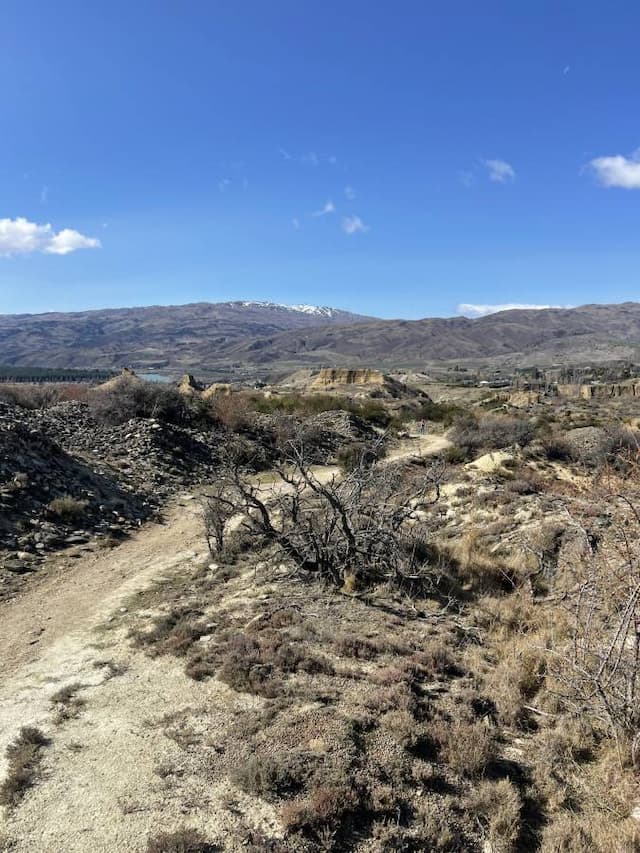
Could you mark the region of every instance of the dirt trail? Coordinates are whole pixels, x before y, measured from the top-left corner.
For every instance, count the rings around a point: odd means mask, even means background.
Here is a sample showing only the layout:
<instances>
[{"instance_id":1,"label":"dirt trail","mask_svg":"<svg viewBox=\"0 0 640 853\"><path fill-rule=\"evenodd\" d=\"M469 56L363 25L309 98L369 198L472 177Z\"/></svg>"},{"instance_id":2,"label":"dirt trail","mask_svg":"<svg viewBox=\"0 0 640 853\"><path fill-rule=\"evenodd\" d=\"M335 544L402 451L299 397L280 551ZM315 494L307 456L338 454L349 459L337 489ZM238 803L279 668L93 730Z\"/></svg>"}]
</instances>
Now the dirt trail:
<instances>
[{"instance_id":1,"label":"dirt trail","mask_svg":"<svg viewBox=\"0 0 640 853\"><path fill-rule=\"evenodd\" d=\"M95 778L96 766L67 767L61 782L45 780L17 811L0 818L0 849L3 829L20 842L12 850L36 853L58 849L57 818L51 818L47 833L38 829L38 809L50 809L55 816L61 797L70 809L69 797L85 798L92 789L86 812L80 809L76 822L85 823L64 840L66 852L90 849L109 851L129 848L107 833L103 846L93 838L76 834L95 830L95 821L118 821L111 813L114 788L124 797L133 770L121 765L123 745L130 737L133 765L140 780L152 776L157 749L166 749L147 740L140 744L141 713L161 715L187 701L196 703L203 688L184 677L172 662L165 659L114 679L110 663L127 665L132 654L126 632L125 604L139 591L179 570L187 572L207 558L197 498L184 494L166 508L163 523L149 523L115 549L57 556L42 574L26 585L24 595L0 605L0 781L6 773L5 749L23 725L36 725L54 734L56 749L74 750L73 731L90 729L95 754L103 757L110 778ZM62 686L79 683L90 694L100 686L100 694L93 697L91 715L60 730L53 727L51 697ZM406 440L390 454L389 460L439 453L449 443L440 436L418 436ZM336 474L337 468L315 469L323 480ZM110 744L117 735L120 747L111 757ZM273 483L265 483L265 490L276 488Z\"/></svg>"}]
</instances>

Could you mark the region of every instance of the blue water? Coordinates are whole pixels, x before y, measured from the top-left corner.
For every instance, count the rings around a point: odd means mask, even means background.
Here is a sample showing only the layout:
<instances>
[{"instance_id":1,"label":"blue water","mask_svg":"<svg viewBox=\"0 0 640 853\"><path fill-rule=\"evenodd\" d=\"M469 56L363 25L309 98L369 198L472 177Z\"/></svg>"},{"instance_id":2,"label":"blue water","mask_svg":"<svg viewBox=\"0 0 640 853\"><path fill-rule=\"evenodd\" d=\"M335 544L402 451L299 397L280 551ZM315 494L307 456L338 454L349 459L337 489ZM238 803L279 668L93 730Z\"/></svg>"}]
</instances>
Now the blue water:
<instances>
[{"instance_id":1,"label":"blue water","mask_svg":"<svg viewBox=\"0 0 640 853\"><path fill-rule=\"evenodd\" d=\"M139 373L138 376L142 379L153 382L162 383L168 383L172 381L170 377L165 375L154 373Z\"/></svg>"}]
</instances>

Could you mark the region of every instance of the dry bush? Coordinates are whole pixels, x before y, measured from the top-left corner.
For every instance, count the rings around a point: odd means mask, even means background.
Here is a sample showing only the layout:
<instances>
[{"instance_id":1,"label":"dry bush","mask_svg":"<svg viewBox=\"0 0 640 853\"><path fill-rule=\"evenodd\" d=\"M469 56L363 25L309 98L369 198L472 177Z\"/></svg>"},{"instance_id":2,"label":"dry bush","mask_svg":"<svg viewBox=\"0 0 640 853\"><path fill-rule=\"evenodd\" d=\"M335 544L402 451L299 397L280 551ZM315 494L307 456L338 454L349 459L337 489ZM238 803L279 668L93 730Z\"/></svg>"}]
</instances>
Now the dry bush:
<instances>
[{"instance_id":1,"label":"dry bush","mask_svg":"<svg viewBox=\"0 0 640 853\"><path fill-rule=\"evenodd\" d=\"M331 784L320 785L312 790L308 796L302 800L289 802L284 805L281 812L281 820L286 829L317 837L325 830L337 831L344 822L366 807L366 799L351 779L345 780Z\"/></svg>"},{"instance_id":2,"label":"dry bush","mask_svg":"<svg viewBox=\"0 0 640 853\"><path fill-rule=\"evenodd\" d=\"M407 750L416 746L420 739L421 733L420 728L413 714L406 710L391 710L384 714L380 719L379 724L383 730L389 734L397 744Z\"/></svg>"},{"instance_id":3,"label":"dry bush","mask_svg":"<svg viewBox=\"0 0 640 853\"><path fill-rule=\"evenodd\" d=\"M0 786L0 803L9 806L16 806L35 783L38 777L43 748L50 744L50 740L38 729L33 727L22 727L16 740L7 747L6 754L8 765L7 776Z\"/></svg>"},{"instance_id":4,"label":"dry bush","mask_svg":"<svg viewBox=\"0 0 640 853\"><path fill-rule=\"evenodd\" d=\"M210 418L228 431L236 433L249 429L255 425L255 412L251 409L249 397L240 393L233 393L226 395L218 395L207 400L207 411Z\"/></svg>"},{"instance_id":5,"label":"dry bush","mask_svg":"<svg viewBox=\"0 0 640 853\"><path fill-rule=\"evenodd\" d=\"M485 722L459 716L453 719L436 718L426 723L426 731L428 736L438 749L441 759L451 767L458 774L472 778L481 777L496 755L496 743L494 734L490 731Z\"/></svg>"},{"instance_id":6,"label":"dry bush","mask_svg":"<svg viewBox=\"0 0 640 853\"><path fill-rule=\"evenodd\" d=\"M178 424L188 422L192 416L188 400L174 388L160 383L145 382L135 377L120 380L116 385L105 388L99 386L91 391L88 398L89 406L93 415L99 422L114 425L121 424L133 418L156 418L163 421Z\"/></svg>"},{"instance_id":7,"label":"dry bush","mask_svg":"<svg viewBox=\"0 0 640 853\"><path fill-rule=\"evenodd\" d=\"M229 459L219 481L227 503L221 509L227 517L230 511L243 517L242 527L262 541L266 540L277 546L283 558L293 563L300 571L352 591L359 584L365 586L386 582L408 590L423 591L433 587L440 574L441 567L430 563L431 551L426 541L429 530L417 511L437 503L443 467L435 461L430 469L417 473L402 465L361 464L343 477L333 477L327 482L315 475L306 458L304 444L292 442L288 451L287 463L276 470L283 487L265 494L259 485L247 478L237 460Z\"/></svg>"},{"instance_id":8,"label":"dry bush","mask_svg":"<svg viewBox=\"0 0 640 853\"><path fill-rule=\"evenodd\" d=\"M544 684L547 661L547 654L545 650L534 646L530 636L524 639L516 638L509 642L505 648L500 650L502 657L499 663L489 671L486 681L486 691L495 704L500 722L509 726L524 726L529 722L530 714L525 706L531 702Z\"/></svg>"},{"instance_id":9,"label":"dry bush","mask_svg":"<svg viewBox=\"0 0 640 853\"><path fill-rule=\"evenodd\" d=\"M591 811L584 814L571 810L558 815L544 828L540 849L541 853L638 853L640 849L640 841L638 834L637 822L632 819L621 821L614 821L608 813L595 813Z\"/></svg>"},{"instance_id":10,"label":"dry bush","mask_svg":"<svg viewBox=\"0 0 640 853\"><path fill-rule=\"evenodd\" d=\"M471 528L457 541L452 549L453 555L456 561L459 580L470 584L473 590L477 592L485 591L510 591L515 588L518 577L518 572L512 561L507 562L503 556L496 552L490 553L483 533L478 528Z\"/></svg>"},{"instance_id":11,"label":"dry bush","mask_svg":"<svg viewBox=\"0 0 640 853\"><path fill-rule=\"evenodd\" d=\"M472 791L466 801L466 806L482 826L483 832L490 845L491 853L512 853L516 850L521 828L521 820L522 802L518 791L508 779L503 779L496 782L490 781L482 781Z\"/></svg>"},{"instance_id":12,"label":"dry bush","mask_svg":"<svg viewBox=\"0 0 640 853\"><path fill-rule=\"evenodd\" d=\"M622 738L632 738L634 759L640 764L640 601L640 559L636 544L640 536L640 501L632 494L603 494L598 495L601 513L603 535L599 543L585 526L581 528L584 541L583 556L574 566L576 584L569 592L564 603L571 623L571 643L556 650L552 658L552 671L562 703L576 715L585 715L621 742Z\"/></svg>"},{"instance_id":13,"label":"dry bush","mask_svg":"<svg viewBox=\"0 0 640 853\"><path fill-rule=\"evenodd\" d=\"M379 645L364 638L351 634L338 638L334 643L334 650L337 655L343 657L349 657L364 660L372 660L376 658L380 652Z\"/></svg>"},{"instance_id":14,"label":"dry bush","mask_svg":"<svg viewBox=\"0 0 640 853\"><path fill-rule=\"evenodd\" d=\"M232 781L245 792L265 798L281 797L294 795L300 790L311 776L314 770L315 758L312 754L303 752L295 752L273 757L252 756L232 775Z\"/></svg>"},{"instance_id":15,"label":"dry bush","mask_svg":"<svg viewBox=\"0 0 640 853\"><path fill-rule=\"evenodd\" d=\"M465 414L456 419L452 428L449 433L449 437L455 446L465 449L471 454L482 450L502 449L516 444L522 447L526 446L533 438L535 434L535 425L528 419L502 415L484 415L479 417L471 414Z\"/></svg>"},{"instance_id":16,"label":"dry bush","mask_svg":"<svg viewBox=\"0 0 640 853\"><path fill-rule=\"evenodd\" d=\"M148 839L146 853L215 853L223 848L208 842L202 834L197 830L185 827L171 832L164 832Z\"/></svg>"},{"instance_id":17,"label":"dry bush","mask_svg":"<svg viewBox=\"0 0 640 853\"><path fill-rule=\"evenodd\" d=\"M47 506L48 512L52 515L66 522L75 522L82 518L88 505L87 501L81 500L69 495L65 495L54 499Z\"/></svg>"}]
</instances>

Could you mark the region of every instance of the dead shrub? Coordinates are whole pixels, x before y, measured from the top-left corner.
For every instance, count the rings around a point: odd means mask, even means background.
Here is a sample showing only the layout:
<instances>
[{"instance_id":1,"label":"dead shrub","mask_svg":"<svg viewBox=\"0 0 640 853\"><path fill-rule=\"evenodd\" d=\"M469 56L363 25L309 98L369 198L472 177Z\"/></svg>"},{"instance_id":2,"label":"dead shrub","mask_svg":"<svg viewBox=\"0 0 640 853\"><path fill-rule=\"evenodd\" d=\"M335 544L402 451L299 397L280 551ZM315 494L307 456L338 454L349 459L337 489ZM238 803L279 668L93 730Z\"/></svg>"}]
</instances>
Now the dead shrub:
<instances>
[{"instance_id":1,"label":"dead shrub","mask_svg":"<svg viewBox=\"0 0 640 853\"><path fill-rule=\"evenodd\" d=\"M35 783L38 777L43 748L50 744L50 740L38 729L34 727L22 727L17 738L7 747L6 754L8 762L8 769L6 777L0 786L0 803L9 806L16 806Z\"/></svg>"}]
</instances>

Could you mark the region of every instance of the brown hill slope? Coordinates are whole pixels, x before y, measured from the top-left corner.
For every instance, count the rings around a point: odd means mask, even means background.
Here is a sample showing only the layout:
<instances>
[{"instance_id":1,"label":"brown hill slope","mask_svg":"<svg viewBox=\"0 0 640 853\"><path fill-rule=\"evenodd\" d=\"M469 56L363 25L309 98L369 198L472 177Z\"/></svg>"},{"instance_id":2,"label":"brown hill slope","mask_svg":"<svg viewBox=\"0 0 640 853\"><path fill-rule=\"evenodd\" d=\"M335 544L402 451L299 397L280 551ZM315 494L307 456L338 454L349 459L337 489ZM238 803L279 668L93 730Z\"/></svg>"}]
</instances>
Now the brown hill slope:
<instances>
[{"instance_id":1,"label":"brown hill slope","mask_svg":"<svg viewBox=\"0 0 640 853\"><path fill-rule=\"evenodd\" d=\"M462 317L443 319L372 321L357 326L321 327L280 334L269 339L231 346L226 351L227 355L237 361L263 365L279 363L353 365L418 365L426 362L456 360L517 359L520 363L578 359L606 361L615 358L635 358L640 350L640 303L626 303L618 305L588 305L570 309L511 310L472 320Z\"/></svg>"},{"instance_id":2,"label":"brown hill slope","mask_svg":"<svg viewBox=\"0 0 640 853\"><path fill-rule=\"evenodd\" d=\"M286 306L262 302L227 302L223 303L199 303L175 306L154 306L66 313L52 313L28 315L0 315L0 364L57 367L91 366L118 367L128 365L140 369L178 369L202 366L220 352L239 341L272 336L283 331L307 329L319 324L328 325L343 323L353 324L369 318L332 308L309 306Z\"/></svg>"},{"instance_id":3,"label":"brown hill slope","mask_svg":"<svg viewBox=\"0 0 640 853\"><path fill-rule=\"evenodd\" d=\"M65 314L0 316L0 364L57 367L132 367L180 372L231 374L244 367L246 374L289 372L296 366L418 366L437 361L493 361L542 364L561 361L599 361L640 358L640 304L587 305L572 309L511 310L476 319L462 317L415 320L377 320L330 309L288 308L267 303L229 303L122 309Z\"/></svg>"}]
</instances>

